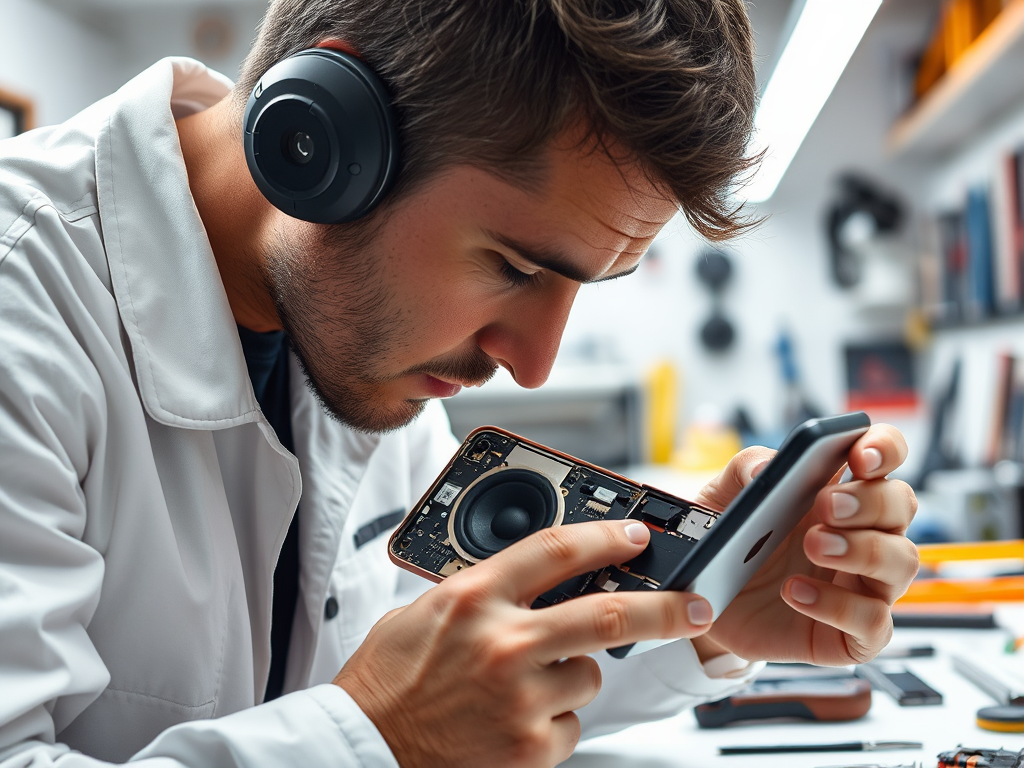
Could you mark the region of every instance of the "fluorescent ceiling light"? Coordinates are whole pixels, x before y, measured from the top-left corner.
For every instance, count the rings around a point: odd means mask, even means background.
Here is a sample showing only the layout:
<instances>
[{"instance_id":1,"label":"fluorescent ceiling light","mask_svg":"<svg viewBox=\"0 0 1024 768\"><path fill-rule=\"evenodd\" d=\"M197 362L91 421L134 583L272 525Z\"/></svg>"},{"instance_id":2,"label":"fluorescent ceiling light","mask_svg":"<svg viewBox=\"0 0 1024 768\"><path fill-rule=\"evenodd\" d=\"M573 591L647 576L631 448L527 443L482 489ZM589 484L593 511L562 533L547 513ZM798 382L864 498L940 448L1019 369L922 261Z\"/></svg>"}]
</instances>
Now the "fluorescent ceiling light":
<instances>
[{"instance_id":1,"label":"fluorescent ceiling light","mask_svg":"<svg viewBox=\"0 0 1024 768\"><path fill-rule=\"evenodd\" d=\"M764 161L752 180L738 193L751 202L763 202L771 197L839 78L883 0L806 0L791 35L763 94L755 119L755 135L752 148L756 152L767 149Z\"/></svg>"}]
</instances>

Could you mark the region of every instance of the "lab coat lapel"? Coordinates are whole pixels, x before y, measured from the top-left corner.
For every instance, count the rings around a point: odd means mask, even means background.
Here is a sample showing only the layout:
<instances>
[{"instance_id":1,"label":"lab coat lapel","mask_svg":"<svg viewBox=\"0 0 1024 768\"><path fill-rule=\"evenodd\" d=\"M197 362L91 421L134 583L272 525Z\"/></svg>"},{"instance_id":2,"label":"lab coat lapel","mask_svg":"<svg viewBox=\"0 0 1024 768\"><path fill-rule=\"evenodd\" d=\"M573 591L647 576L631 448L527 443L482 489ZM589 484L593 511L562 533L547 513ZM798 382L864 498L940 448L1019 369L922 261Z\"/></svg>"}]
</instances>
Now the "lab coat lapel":
<instances>
[{"instance_id":1,"label":"lab coat lapel","mask_svg":"<svg viewBox=\"0 0 1024 768\"><path fill-rule=\"evenodd\" d=\"M231 311L205 229L192 198L171 107L172 100L183 115L215 103L228 93L229 83L192 60L163 60L127 84L112 98L119 102L96 140L97 192L105 245L116 302L131 345L138 388L147 412L159 423L201 429L223 428L257 420L257 410Z\"/></svg>"}]
</instances>

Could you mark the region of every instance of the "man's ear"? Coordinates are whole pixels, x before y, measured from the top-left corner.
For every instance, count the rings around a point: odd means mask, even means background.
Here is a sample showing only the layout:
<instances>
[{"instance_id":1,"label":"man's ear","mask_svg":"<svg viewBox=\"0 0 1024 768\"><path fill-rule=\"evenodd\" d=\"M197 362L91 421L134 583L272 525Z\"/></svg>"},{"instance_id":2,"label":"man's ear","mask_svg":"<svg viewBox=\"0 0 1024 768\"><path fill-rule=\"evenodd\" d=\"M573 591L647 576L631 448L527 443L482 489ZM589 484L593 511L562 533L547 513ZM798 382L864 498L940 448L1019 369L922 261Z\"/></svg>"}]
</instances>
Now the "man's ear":
<instances>
[{"instance_id":1,"label":"man's ear","mask_svg":"<svg viewBox=\"0 0 1024 768\"><path fill-rule=\"evenodd\" d=\"M325 38L318 43L316 47L335 50L361 59L361 57L353 45L346 41L336 38Z\"/></svg>"}]
</instances>

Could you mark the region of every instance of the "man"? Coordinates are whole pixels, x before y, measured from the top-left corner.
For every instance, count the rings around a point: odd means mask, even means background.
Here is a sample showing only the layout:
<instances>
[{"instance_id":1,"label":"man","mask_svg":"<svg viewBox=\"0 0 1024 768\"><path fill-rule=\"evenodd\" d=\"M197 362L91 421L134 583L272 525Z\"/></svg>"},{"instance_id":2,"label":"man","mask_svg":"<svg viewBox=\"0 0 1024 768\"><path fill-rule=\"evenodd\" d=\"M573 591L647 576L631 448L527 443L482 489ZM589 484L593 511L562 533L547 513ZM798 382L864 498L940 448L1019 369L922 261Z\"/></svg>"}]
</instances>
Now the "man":
<instances>
[{"instance_id":1,"label":"man","mask_svg":"<svg viewBox=\"0 0 1024 768\"><path fill-rule=\"evenodd\" d=\"M429 590L388 564L382 532L395 525L456 448L436 398L486 380L500 364L527 388L546 380L572 300L582 284L625 276L678 208L707 237L723 238L739 227L727 193L743 169L754 105L750 31L741 0L673 0L667 3L279 0L272 4L234 94L225 80L188 60L165 60L71 121L6 142L0 156L0 765L96 765L101 760L161 765L540 766L564 760L580 736L668 714L741 685L765 658L843 664L872 658L892 633L889 607L916 572L916 551L903 535L915 508L912 492L885 477L905 459L906 445L895 429L874 426L849 452L854 482L821 490L816 507L712 628L708 603L695 594L596 595L538 611L528 610L532 598L569 575L633 558L648 541L646 527L619 521L544 531ZM268 66L314 45L351 52L371 66L391 89L400 123L402 171L392 193L368 216L351 224L317 225L291 218L264 200L247 171L241 140L241 107ZM763 467L771 452L757 449L740 454L701 499L721 508ZM691 638L618 663L603 648L654 637Z\"/></svg>"}]
</instances>

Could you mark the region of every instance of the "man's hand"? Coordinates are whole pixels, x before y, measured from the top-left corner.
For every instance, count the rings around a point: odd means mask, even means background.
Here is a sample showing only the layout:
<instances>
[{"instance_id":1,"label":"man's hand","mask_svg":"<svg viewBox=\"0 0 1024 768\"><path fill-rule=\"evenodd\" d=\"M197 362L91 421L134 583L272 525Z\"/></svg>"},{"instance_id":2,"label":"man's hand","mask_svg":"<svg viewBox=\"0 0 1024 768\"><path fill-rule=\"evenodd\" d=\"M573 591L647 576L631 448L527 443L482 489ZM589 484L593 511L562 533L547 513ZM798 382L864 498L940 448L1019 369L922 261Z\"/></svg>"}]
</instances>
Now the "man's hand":
<instances>
[{"instance_id":1,"label":"man's hand","mask_svg":"<svg viewBox=\"0 0 1024 768\"><path fill-rule=\"evenodd\" d=\"M567 526L539 532L487 560L450 577L409 606L389 613L377 624L333 682L345 689L376 725L403 768L430 766L551 766L569 757L580 735L579 722L573 711L592 701L601 686L598 664L584 654L655 637L692 637L707 630L712 608L703 598L684 592L640 592L588 595L541 610L529 610L535 597L574 575L630 560L642 551L650 538L648 528L636 522L610 521Z\"/></svg>"},{"instance_id":2,"label":"man's hand","mask_svg":"<svg viewBox=\"0 0 1024 768\"><path fill-rule=\"evenodd\" d=\"M716 621L711 631L695 645L703 658L726 649L745 659L810 662L823 665L843 665L868 661L888 643L892 633L891 604L906 591L918 568L918 552L904 535L917 509L917 501L908 484L885 478L906 459L907 447L902 435L890 425L875 425L853 445L847 457L853 480L840 486L837 479L818 494L814 507ZM759 472L773 453L765 448L750 448L738 454L720 476L703 490L697 501L721 510Z\"/></svg>"}]
</instances>

